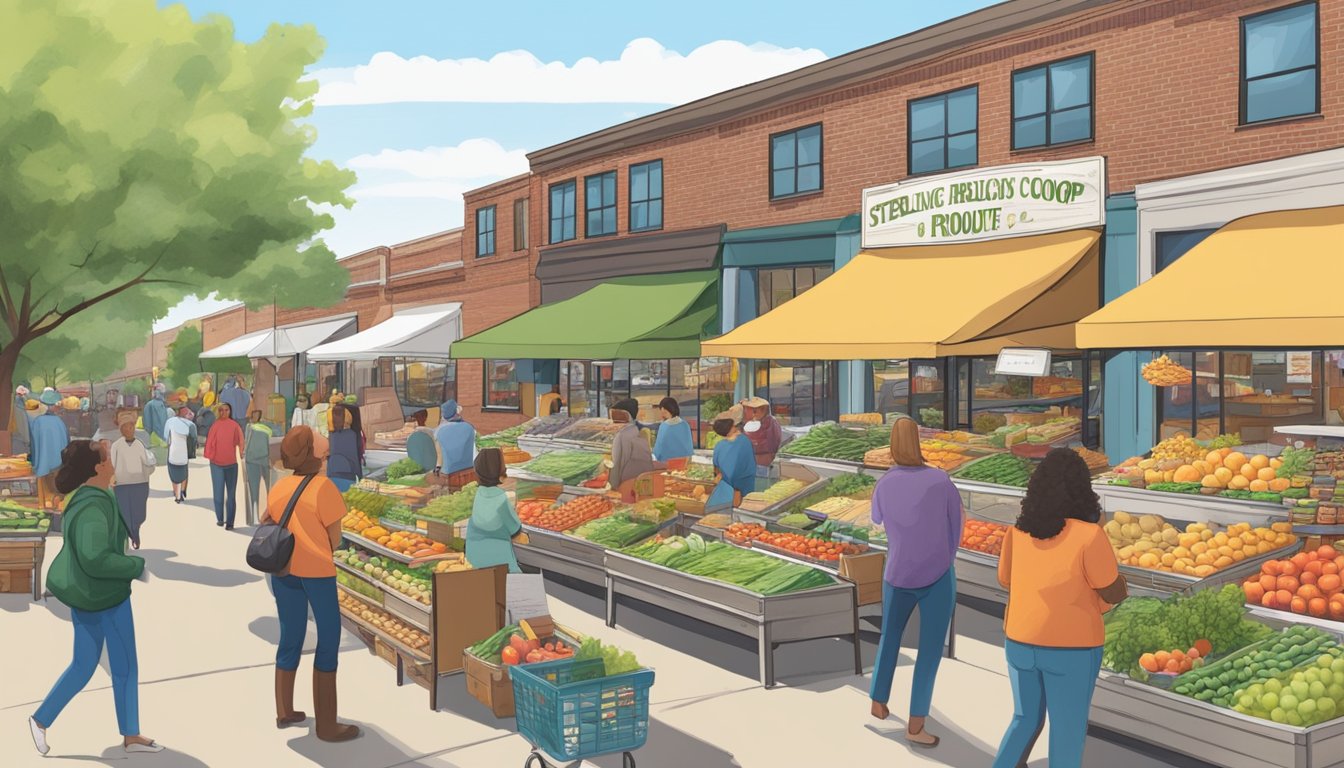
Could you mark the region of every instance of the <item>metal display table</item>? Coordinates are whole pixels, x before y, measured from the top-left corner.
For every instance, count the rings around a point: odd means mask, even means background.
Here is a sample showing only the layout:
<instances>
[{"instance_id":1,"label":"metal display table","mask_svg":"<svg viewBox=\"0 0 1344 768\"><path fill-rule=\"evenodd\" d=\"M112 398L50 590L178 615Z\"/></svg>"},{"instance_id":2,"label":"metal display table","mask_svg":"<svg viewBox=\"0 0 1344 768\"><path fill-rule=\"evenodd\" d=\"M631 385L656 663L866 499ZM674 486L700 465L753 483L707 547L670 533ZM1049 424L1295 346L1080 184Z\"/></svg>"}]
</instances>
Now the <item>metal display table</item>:
<instances>
[{"instance_id":1,"label":"metal display table","mask_svg":"<svg viewBox=\"0 0 1344 768\"><path fill-rule=\"evenodd\" d=\"M560 574L584 583L599 587L605 586L606 574L604 563L607 550L602 547L587 541L548 530L525 525L523 529L527 534L530 541L526 544L514 543L515 555L520 565Z\"/></svg>"},{"instance_id":2,"label":"metal display table","mask_svg":"<svg viewBox=\"0 0 1344 768\"><path fill-rule=\"evenodd\" d=\"M1126 676L1103 670L1099 676L1089 717L1091 723L1201 760L1230 768L1264 768L1269 765L1287 768L1339 768L1344 765L1344 719L1335 719L1310 728L1298 728L1252 717L1132 680Z\"/></svg>"},{"instance_id":3,"label":"metal display table","mask_svg":"<svg viewBox=\"0 0 1344 768\"><path fill-rule=\"evenodd\" d=\"M957 593L999 604L1007 605L1008 591L998 582L998 570L999 558L993 555L958 547L955 558Z\"/></svg>"},{"instance_id":4,"label":"metal display table","mask_svg":"<svg viewBox=\"0 0 1344 768\"><path fill-rule=\"evenodd\" d=\"M606 554L606 624L615 628L617 598L625 595L757 640L760 665L760 680L767 689L775 686L774 649L784 643L835 637L853 638L855 674L862 674L862 665L856 588L854 584L837 578L831 585L774 596L763 596L733 585L693 576L615 552Z\"/></svg>"},{"instance_id":5,"label":"metal display table","mask_svg":"<svg viewBox=\"0 0 1344 768\"><path fill-rule=\"evenodd\" d=\"M1285 522L1288 518L1288 509L1281 504L1250 501L1200 494L1181 494L1147 490L1125 486L1096 483L1092 486L1101 500L1103 510L1108 516L1119 510L1136 515L1154 514L1166 519L1193 520L1227 526L1245 522L1257 526L1266 526L1275 522Z\"/></svg>"}]
</instances>

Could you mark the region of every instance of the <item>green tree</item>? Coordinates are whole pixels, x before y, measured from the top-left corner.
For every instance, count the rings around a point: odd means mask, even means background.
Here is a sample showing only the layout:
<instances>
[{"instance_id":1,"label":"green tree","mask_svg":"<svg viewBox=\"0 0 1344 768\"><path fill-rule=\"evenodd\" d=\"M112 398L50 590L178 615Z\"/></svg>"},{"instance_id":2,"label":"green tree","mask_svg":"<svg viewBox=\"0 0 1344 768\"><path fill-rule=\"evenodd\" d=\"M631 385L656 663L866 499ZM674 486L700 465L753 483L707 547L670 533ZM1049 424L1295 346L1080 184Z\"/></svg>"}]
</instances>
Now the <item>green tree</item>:
<instances>
[{"instance_id":1,"label":"green tree","mask_svg":"<svg viewBox=\"0 0 1344 768\"><path fill-rule=\"evenodd\" d=\"M323 43L312 26L272 26L256 43L240 43L228 18L212 15L196 23L180 4L158 9L153 0L104 3L91 0L0 0L0 390L10 389L22 355L50 344L38 359L73 348L77 362L61 366L81 377L98 365L108 323L139 323L140 335L120 356L144 341L144 329L185 296L213 291L258 307L274 302L283 307L322 306L339 301L349 276L317 235L334 224L326 209L354 203L344 192L355 180L351 171L304 156L315 140L315 129L305 123L317 85L303 73L319 57ZM0 397L0 423L7 421L11 398Z\"/></svg>"},{"instance_id":2,"label":"green tree","mask_svg":"<svg viewBox=\"0 0 1344 768\"><path fill-rule=\"evenodd\" d=\"M191 375L208 371L217 374L240 373L249 374L253 371L251 361L245 357L203 360L199 357L203 351L203 334L198 324L192 323L182 327L174 341L168 346L166 358L166 369L160 374L175 386L190 386L189 379Z\"/></svg>"}]
</instances>

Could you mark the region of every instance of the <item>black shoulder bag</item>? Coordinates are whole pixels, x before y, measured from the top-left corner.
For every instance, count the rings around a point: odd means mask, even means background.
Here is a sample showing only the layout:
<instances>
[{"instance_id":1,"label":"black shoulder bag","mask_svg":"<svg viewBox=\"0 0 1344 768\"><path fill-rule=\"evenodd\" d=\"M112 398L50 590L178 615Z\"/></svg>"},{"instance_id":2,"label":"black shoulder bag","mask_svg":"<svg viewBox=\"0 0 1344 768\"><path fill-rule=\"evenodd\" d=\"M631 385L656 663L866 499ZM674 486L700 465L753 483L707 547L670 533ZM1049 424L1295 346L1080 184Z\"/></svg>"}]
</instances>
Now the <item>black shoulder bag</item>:
<instances>
[{"instance_id":1,"label":"black shoulder bag","mask_svg":"<svg viewBox=\"0 0 1344 768\"><path fill-rule=\"evenodd\" d=\"M290 519L297 502L315 475L307 475L301 482L286 507L282 517L278 523L266 522L259 525L247 549L246 562L253 569L270 574L280 573L288 567L295 545L293 534L287 528Z\"/></svg>"}]
</instances>

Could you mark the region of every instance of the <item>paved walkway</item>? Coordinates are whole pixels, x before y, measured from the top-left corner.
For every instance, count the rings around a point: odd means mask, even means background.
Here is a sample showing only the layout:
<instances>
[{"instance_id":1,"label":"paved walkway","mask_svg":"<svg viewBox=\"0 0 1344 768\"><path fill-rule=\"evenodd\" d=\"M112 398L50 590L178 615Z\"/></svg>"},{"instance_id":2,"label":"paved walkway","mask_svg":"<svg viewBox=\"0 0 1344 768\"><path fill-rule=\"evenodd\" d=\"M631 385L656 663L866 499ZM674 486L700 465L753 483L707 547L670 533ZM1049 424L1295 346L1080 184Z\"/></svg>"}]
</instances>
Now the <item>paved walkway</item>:
<instances>
[{"instance_id":1,"label":"paved walkway","mask_svg":"<svg viewBox=\"0 0 1344 768\"><path fill-rule=\"evenodd\" d=\"M340 746L321 743L306 728L277 731L273 726L272 667L278 628L271 596L262 578L242 565L249 529L226 532L214 525L207 470L192 468L192 497L184 506L171 503L165 472L155 473L142 553L148 559L149 582L135 584L133 601L139 650L141 719L144 732L170 747L161 755L126 757L119 746L106 664L48 732L53 752L43 761L32 748L25 721L68 662L69 610L53 598L35 604L24 595L0 595L0 767L83 765L239 768L294 766L478 768L521 766L529 747L513 730L513 720L498 720L467 694L460 675L442 679L439 712L429 710L427 691L413 684L396 688L393 669L346 636L340 667L341 714L365 727L366 737ZM868 717L867 680L851 674L852 650L840 640L785 646L777 654L780 687L767 691L758 684L754 642L689 626L679 617L623 608L619 630L605 628L599 598L566 585L549 586L556 620L624 647L657 670L649 744L637 753L639 765L706 768L756 766L908 765L987 766L1011 713L1011 693L1004 671L999 620L961 605L958 610L959 659L942 664L929 729L944 739L937 750L914 752L903 743L901 721L877 722ZM1088 746L1088 767L1194 766L1169 756L1164 760L1094 737ZM900 715L909 683L911 655L907 649L897 673L892 712ZM311 714L310 659L300 671L298 706ZM877 633L866 636L864 662L872 664ZM1030 765L1046 766L1044 736ZM619 755L593 761L603 767L620 765ZM46 557L49 563L62 540L52 536Z\"/></svg>"}]
</instances>

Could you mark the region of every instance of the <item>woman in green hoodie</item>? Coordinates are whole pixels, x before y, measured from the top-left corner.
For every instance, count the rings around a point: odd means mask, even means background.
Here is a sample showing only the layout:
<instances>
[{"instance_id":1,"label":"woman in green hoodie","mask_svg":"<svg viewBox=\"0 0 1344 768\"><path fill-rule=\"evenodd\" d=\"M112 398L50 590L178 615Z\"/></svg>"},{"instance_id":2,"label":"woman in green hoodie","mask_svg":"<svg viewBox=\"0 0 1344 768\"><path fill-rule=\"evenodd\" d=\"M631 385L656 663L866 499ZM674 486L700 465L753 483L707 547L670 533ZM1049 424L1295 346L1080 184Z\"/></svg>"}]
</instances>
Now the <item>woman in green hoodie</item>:
<instances>
[{"instance_id":1,"label":"woman in green hoodie","mask_svg":"<svg viewBox=\"0 0 1344 768\"><path fill-rule=\"evenodd\" d=\"M475 460L474 467L479 486L474 498L473 509L466 532L466 559L473 567L479 569L497 565L507 565L510 573L521 573L513 548L511 539L521 531L521 523L517 513L504 490L498 486L507 473L502 453L498 448L481 449Z\"/></svg>"},{"instance_id":2,"label":"woman in green hoodie","mask_svg":"<svg viewBox=\"0 0 1344 768\"><path fill-rule=\"evenodd\" d=\"M131 581L143 575L144 558L125 555L129 534L110 489L115 472L106 441L75 440L63 449L55 483L59 493L69 496L63 519L64 546L53 561L47 576L48 589L71 609L75 638L73 660L37 711L29 719L30 731L39 753L48 754L46 732L73 697L85 687L98 665L105 644L108 650L116 714L126 753L160 752L163 748L140 733L138 718L138 673L133 621L130 601Z\"/></svg>"}]
</instances>

